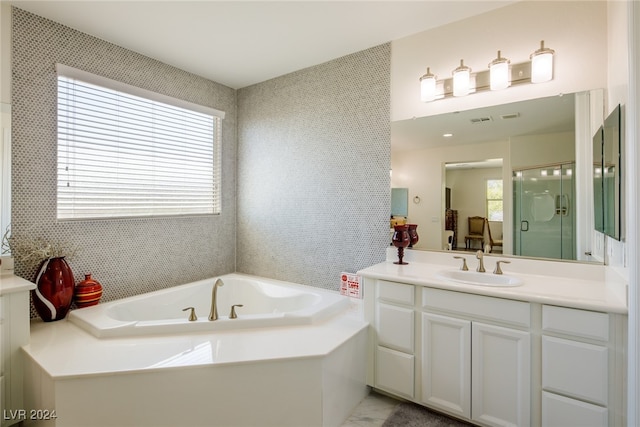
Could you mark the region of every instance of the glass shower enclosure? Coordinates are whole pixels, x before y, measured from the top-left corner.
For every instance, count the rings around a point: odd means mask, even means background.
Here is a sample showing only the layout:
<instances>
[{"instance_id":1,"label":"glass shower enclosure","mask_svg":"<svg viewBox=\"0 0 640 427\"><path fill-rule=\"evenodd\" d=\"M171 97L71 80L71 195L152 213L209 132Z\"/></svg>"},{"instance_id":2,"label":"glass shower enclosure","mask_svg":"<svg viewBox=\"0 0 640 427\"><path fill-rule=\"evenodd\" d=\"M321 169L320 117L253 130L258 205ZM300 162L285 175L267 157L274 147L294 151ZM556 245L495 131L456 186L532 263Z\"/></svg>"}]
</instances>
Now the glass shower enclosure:
<instances>
[{"instance_id":1,"label":"glass shower enclosure","mask_svg":"<svg viewBox=\"0 0 640 427\"><path fill-rule=\"evenodd\" d=\"M566 163L513 171L514 208L514 255L572 260L576 260L575 211L575 185L573 174L575 167L575 163Z\"/></svg>"}]
</instances>

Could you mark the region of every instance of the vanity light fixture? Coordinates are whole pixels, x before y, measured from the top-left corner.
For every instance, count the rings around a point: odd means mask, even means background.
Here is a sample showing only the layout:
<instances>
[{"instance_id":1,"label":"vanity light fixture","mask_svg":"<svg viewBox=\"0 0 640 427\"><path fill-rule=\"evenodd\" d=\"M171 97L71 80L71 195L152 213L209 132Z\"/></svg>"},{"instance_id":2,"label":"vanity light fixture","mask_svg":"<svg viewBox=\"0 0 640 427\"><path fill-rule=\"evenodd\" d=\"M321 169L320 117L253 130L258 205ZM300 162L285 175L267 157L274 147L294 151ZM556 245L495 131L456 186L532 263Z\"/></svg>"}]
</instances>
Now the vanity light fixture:
<instances>
[{"instance_id":1,"label":"vanity light fixture","mask_svg":"<svg viewBox=\"0 0 640 427\"><path fill-rule=\"evenodd\" d=\"M553 58L555 51L544 46L544 41L541 41L540 48L531 54L528 61L513 64L506 58L502 57L500 49L498 51L497 58L490 62L487 70L471 73L471 68L465 65L462 59L460 65L453 72L451 78L440 80L427 67L427 73L420 78L421 92L421 100L426 103L439 99L464 96L477 92L492 90L501 90L512 86L529 83L543 83L553 79Z\"/></svg>"},{"instance_id":2,"label":"vanity light fixture","mask_svg":"<svg viewBox=\"0 0 640 427\"><path fill-rule=\"evenodd\" d=\"M542 40L540 48L530 55L531 63L531 83L543 83L551 80L553 76L553 60L554 50L544 47L544 40Z\"/></svg>"},{"instance_id":3,"label":"vanity light fixture","mask_svg":"<svg viewBox=\"0 0 640 427\"><path fill-rule=\"evenodd\" d=\"M490 90L497 90L506 89L509 85L509 65L510 61L508 59L501 57L501 52L499 49L497 53L497 58L492 61L489 65L490 79Z\"/></svg>"},{"instance_id":4,"label":"vanity light fixture","mask_svg":"<svg viewBox=\"0 0 640 427\"><path fill-rule=\"evenodd\" d=\"M436 83L437 77L430 72L429 66L427 69L427 73L423 75L420 79L421 89L421 101L426 102L433 101L436 96Z\"/></svg>"},{"instance_id":5,"label":"vanity light fixture","mask_svg":"<svg viewBox=\"0 0 640 427\"><path fill-rule=\"evenodd\" d=\"M462 96L467 96L470 92L471 86L470 82L471 72L471 68L464 65L462 58L460 64L452 73L453 77L453 96L457 97Z\"/></svg>"}]
</instances>

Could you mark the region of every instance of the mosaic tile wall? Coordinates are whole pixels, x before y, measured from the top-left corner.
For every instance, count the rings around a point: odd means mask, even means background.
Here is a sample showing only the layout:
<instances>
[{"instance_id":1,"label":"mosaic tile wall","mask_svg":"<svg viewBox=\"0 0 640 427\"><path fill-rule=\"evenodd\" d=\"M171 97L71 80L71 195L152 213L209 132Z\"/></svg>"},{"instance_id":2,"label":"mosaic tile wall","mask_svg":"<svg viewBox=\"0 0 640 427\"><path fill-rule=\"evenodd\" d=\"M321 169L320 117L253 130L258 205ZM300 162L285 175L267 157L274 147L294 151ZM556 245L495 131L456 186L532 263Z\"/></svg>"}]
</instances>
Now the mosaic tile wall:
<instances>
[{"instance_id":1,"label":"mosaic tile wall","mask_svg":"<svg viewBox=\"0 0 640 427\"><path fill-rule=\"evenodd\" d=\"M390 45L386 44L246 88L238 90L238 174L237 271L307 284L328 289L338 289L340 271L353 272L383 260L389 241L390 181Z\"/></svg>"},{"instance_id":2,"label":"mosaic tile wall","mask_svg":"<svg viewBox=\"0 0 640 427\"><path fill-rule=\"evenodd\" d=\"M83 279L85 273L91 272L104 288L103 302L235 271L236 176L236 91L232 89L21 10L13 8L12 165L12 231L14 235L30 235L69 242L79 248L78 255L69 261L77 281ZM222 193L222 215L205 217L65 222L56 222L56 79L55 66L58 62L140 87L225 111L227 116L223 121ZM34 270L16 264L17 275L33 280Z\"/></svg>"}]
</instances>

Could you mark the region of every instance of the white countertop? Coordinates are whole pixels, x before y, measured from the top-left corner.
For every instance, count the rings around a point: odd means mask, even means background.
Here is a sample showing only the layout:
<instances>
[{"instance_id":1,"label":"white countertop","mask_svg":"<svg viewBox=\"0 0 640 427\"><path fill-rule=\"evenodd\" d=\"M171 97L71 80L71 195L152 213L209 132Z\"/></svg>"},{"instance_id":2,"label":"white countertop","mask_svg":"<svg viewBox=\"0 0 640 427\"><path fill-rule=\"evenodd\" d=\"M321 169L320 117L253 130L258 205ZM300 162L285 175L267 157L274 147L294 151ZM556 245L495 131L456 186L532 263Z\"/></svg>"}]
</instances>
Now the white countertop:
<instances>
[{"instance_id":1,"label":"white countertop","mask_svg":"<svg viewBox=\"0 0 640 427\"><path fill-rule=\"evenodd\" d=\"M598 271L605 266L554 263L551 267L548 261L542 261L510 259L511 264L503 265L504 274L522 280L523 285L512 287L485 286L455 282L438 278L437 274L442 271L459 269L461 262L451 259L460 253L438 254L430 256L419 254L413 254L408 265L397 265L393 263L395 259L392 251L387 261L361 270L357 273L367 278L379 279L468 293L546 304L621 314L628 314L626 294L626 285L615 280L607 279L605 272ZM491 274L497 260L502 257L486 257L485 262L486 274ZM475 270L477 262L473 253L465 254L470 271ZM524 272L524 265L516 266L519 262L540 273ZM539 274L552 272L554 268L564 270L564 274L559 273L551 275ZM585 269L592 280L583 277ZM578 270L584 272L579 275Z\"/></svg>"},{"instance_id":2,"label":"white countertop","mask_svg":"<svg viewBox=\"0 0 640 427\"><path fill-rule=\"evenodd\" d=\"M75 378L90 375L110 375L170 368L178 369L204 365L238 364L277 359L319 357L330 353L348 338L369 325L363 319L361 300L353 300L349 311L318 324L290 327L282 327L172 335L99 339L79 328L67 320L45 323L41 321L31 321L31 343L23 348L27 356L37 362L52 378L59 379Z\"/></svg>"},{"instance_id":3,"label":"white countertop","mask_svg":"<svg viewBox=\"0 0 640 427\"><path fill-rule=\"evenodd\" d=\"M35 284L31 282L20 277L16 276L11 273L4 273L0 275L0 296L3 295L15 292L24 291L35 289Z\"/></svg>"}]
</instances>

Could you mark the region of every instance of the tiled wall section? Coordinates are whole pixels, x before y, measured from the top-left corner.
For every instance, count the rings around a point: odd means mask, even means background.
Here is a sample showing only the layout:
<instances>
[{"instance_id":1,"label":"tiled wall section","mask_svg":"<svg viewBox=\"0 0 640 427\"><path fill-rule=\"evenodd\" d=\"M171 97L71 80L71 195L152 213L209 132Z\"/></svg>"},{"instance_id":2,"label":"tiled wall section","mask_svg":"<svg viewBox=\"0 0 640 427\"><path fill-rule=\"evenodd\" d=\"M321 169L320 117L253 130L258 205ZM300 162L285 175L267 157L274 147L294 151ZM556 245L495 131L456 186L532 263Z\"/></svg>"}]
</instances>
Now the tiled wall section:
<instances>
[{"instance_id":1,"label":"tiled wall section","mask_svg":"<svg viewBox=\"0 0 640 427\"><path fill-rule=\"evenodd\" d=\"M234 271L235 267L235 247L236 91L232 89L21 10L13 8L13 113L12 120L13 176L12 230L15 236L26 233L46 238L67 241L77 246L80 251L70 264L77 280L82 279L84 273L91 272L104 286L103 302ZM57 62L147 89L225 111L227 116L223 122L223 183L222 214L214 217L205 217L67 222L56 223L56 79L55 66ZM16 274L33 280L33 272L17 264Z\"/></svg>"},{"instance_id":2,"label":"tiled wall section","mask_svg":"<svg viewBox=\"0 0 640 427\"><path fill-rule=\"evenodd\" d=\"M237 271L307 284L328 289L338 289L340 271L352 272L383 260L389 240L390 184L390 44L385 44L246 88L238 90L238 216Z\"/></svg>"}]
</instances>

